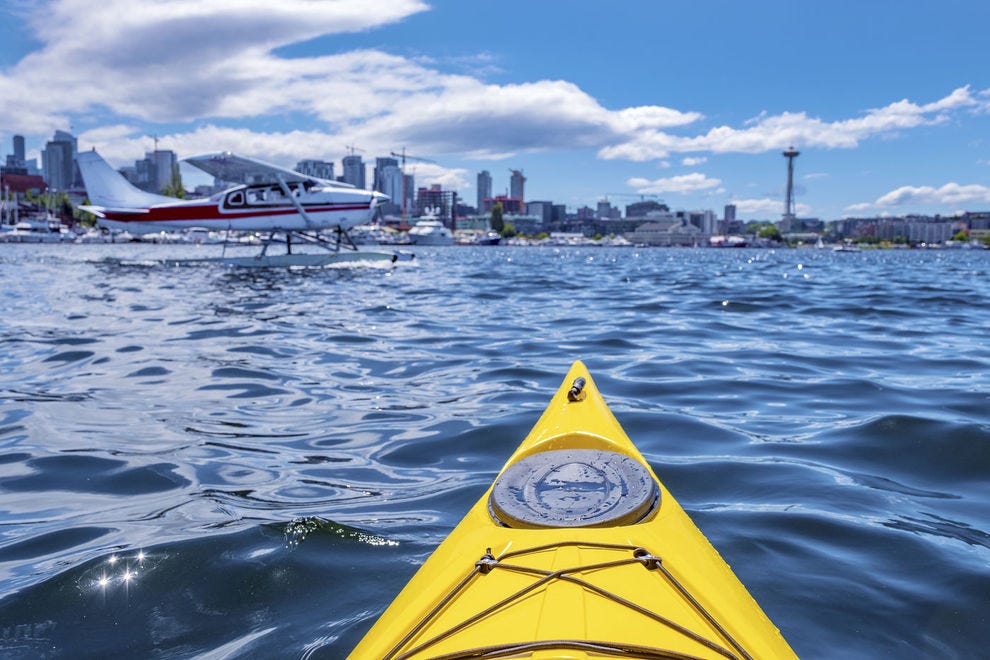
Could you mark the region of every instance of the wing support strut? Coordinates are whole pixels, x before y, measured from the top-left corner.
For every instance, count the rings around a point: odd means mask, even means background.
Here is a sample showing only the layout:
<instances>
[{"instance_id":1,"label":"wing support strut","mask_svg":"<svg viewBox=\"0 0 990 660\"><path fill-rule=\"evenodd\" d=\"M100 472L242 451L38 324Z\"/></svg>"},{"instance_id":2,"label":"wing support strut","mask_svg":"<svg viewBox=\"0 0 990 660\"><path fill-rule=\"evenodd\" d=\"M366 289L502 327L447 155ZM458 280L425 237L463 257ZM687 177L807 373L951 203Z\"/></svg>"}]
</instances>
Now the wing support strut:
<instances>
[{"instance_id":1,"label":"wing support strut","mask_svg":"<svg viewBox=\"0 0 990 660\"><path fill-rule=\"evenodd\" d=\"M308 228L311 229L315 226L310 217L296 196L292 192L288 186L283 175L279 173L276 178L283 193L290 201L304 220Z\"/></svg>"}]
</instances>

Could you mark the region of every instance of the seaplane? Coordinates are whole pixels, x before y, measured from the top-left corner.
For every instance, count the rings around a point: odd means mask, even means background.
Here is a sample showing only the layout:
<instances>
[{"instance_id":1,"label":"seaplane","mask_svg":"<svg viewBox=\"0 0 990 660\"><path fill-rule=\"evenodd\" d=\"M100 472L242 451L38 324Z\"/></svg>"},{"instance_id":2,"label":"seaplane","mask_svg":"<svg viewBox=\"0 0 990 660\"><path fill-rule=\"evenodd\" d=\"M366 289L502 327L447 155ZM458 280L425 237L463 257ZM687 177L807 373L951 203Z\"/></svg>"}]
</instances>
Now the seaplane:
<instances>
[{"instance_id":1,"label":"seaplane","mask_svg":"<svg viewBox=\"0 0 990 660\"><path fill-rule=\"evenodd\" d=\"M260 254L247 257L220 257L221 261L234 266L322 266L340 262L396 260L397 254L361 251L347 233L352 227L372 221L378 208L389 197L379 192L359 189L348 184L316 178L258 160L226 152L189 157L184 161L233 186L208 198L184 200L139 190L110 166L95 150L78 153L77 160L90 203L79 208L95 215L99 226L112 230L124 230L136 234L197 228L222 231L254 232L265 234ZM323 248L319 251L292 251L293 239ZM269 247L276 242L285 244L285 254L268 254ZM320 234L331 231L332 239Z\"/></svg>"}]
</instances>

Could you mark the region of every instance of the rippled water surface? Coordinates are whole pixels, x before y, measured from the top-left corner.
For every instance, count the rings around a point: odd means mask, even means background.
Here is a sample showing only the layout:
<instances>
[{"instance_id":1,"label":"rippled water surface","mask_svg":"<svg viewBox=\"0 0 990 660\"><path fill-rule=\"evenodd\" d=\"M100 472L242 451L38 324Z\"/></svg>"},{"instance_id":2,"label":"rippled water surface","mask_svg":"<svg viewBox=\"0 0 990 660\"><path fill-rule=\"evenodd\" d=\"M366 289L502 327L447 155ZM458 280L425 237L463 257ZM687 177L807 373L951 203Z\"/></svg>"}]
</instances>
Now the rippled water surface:
<instances>
[{"instance_id":1,"label":"rippled water surface","mask_svg":"<svg viewBox=\"0 0 990 660\"><path fill-rule=\"evenodd\" d=\"M986 251L885 251L863 252L658 249L426 248L396 267L307 270L232 270L216 265L162 265L158 258L203 256L210 248L167 246L0 246L0 657L204 657L209 658L344 657L421 563L481 494L543 409L573 360L584 359L621 424L802 658L985 657L990 632L990 253Z\"/></svg>"}]
</instances>

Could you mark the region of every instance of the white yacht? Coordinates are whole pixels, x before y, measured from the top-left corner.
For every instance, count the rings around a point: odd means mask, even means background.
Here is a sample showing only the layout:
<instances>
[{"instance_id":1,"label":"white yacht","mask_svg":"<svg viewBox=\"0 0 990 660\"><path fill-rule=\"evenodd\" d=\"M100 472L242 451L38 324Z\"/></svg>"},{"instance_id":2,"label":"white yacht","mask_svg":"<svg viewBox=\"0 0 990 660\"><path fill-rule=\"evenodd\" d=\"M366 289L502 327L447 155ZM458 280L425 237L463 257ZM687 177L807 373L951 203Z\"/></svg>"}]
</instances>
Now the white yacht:
<instances>
[{"instance_id":1,"label":"white yacht","mask_svg":"<svg viewBox=\"0 0 990 660\"><path fill-rule=\"evenodd\" d=\"M0 242L27 243L54 243L74 241L77 236L66 228L61 227L57 218L45 216L37 216L19 220L15 225L5 225L0 228Z\"/></svg>"},{"instance_id":2,"label":"white yacht","mask_svg":"<svg viewBox=\"0 0 990 660\"><path fill-rule=\"evenodd\" d=\"M454 245L454 240L453 233L440 220L436 212L433 211L421 217L417 223L409 230L408 235L411 241L416 245Z\"/></svg>"}]
</instances>

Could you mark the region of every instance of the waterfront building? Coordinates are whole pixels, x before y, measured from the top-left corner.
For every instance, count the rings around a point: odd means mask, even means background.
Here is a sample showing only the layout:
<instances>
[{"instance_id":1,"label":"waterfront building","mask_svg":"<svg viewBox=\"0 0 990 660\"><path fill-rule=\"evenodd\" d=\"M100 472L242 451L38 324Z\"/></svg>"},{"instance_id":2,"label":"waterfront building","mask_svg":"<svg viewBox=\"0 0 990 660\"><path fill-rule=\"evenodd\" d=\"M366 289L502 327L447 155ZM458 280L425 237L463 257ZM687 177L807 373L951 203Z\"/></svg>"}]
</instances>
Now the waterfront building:
<instances>
[{"instance_id":1,"label":"waterfront building","mask_svg":"<svg viewBox=\"0 0 990 660\"><path fill-rule=\"evenodd\" d=\"M457 230L463 232L472 232L482 234L490 228L490 215L480 214L470 214L463 216L458 215L457 222Z\"/></svg>"},{"instance_id":2,"label":"waterfront building","mask_svg":"<svg viewBox=\"0 0 990 660\"><path fill-rule=\"evenodd\" d=\"M295 171L305 175L331 181L335 180L334 163L316 159L300 160L295 167Z\"/></svg>"},{"instance_id":3,"label":"waterfront building","mask_svg":"<svg viewBox=\"0 0 990 660\"><path fill-rule=\"evenodd\" d=\"M903 217L884 217L846 218L829 224L831 235L840 240L848 238L853 240L862 239L909 243L913 245L926 244L940 244L950 240L961 230L966 229L973 230L973 223L965 216L953 218L943 218L939 216L910 215Z\"/></svg>"},{"instance_id":4,"label":"waterfront building","mask_svg":"<svg viewBox=\"0 0 990 660\"><path fill-rule=\"evenodd\" d=\"M26 198L28 193L36 197L46 192L47 188L44 179L39 175L2 172L0 176L0 196L4 200L0 205L3 209L3 213L0 213L0 223L13 224L18 221L18 210Z\"/></svg>"},{"instance_id":5,"label":"waterfront building","mask_svg":"<svg viewBox=\"0 0 990 660\"><path fill-rule=\"evenodd\" d=\"M542 217L525 214L513 213L503 215L503 220L506 225L511 225L515 229L516 233L531 236L537 235L545 231Z\"/></svg>"},{"instance_id":6,"label":"waterfront building","mask_svg":"<svg viewBox=\"0 0 990 660\"><path fill-rule=\"evenodd\" d=\"M691 246L707 244L708 238L698 227L681 219L665 221L648 222L637 227L635 231L627 233L623 236L634 244L666 247L673 246Z\"/></svg>"},{"instance_id":7,"label":"waterfront building","mask_svg":"<svg viewBox=\"0 0 990 660\"><path fill-rule=\"evenodd\" d=\"M343 170L342 181L350 184L362 189L366 189L366 169L361 156L353 154L346 156L342 159Z\"/></svg>"},{"instance_id":8,"label":"waterfront building","mask_svg":"<svg viewBox=\"0 0 990 660\"><path fill-rule=\"evenodd\" d=\"M415 215L419 216L435 214L447 225L451 224L446 220L451 217L451 213L456 196L456 192L443 190L440 184L434 184L427 188L419 187L416 197L416 211Z\"/></svg>"},{"instance_id":9,"label":"waterfront building","mask_svg":"<svg viewBox=\"0 0 990 660\"><path fill-rule=\"evenodd\" d=\"M665 204L652 200L645 200L628 204L625 208L625 218L642 218L664 216L669 214L669 207Z\"/></svg>"},{"instance_id":10,"label":"waterfront building","mask_svg":"<svg viewBox=\"0 0 990 660\"><path fill-rule=\"evenodd\" d=\"M689 212L688 217L688 221L693 225L699 228L703 234L711 235L717 233L716 220L713 210L704 210Z\"/></svg>"},{"instance_id":11,"label":"waterfront building","mask_svg":"<svg viewBox=\"0 0 990 660\"><path fill-rule=\"evenodd\" d=\"M548 231L552 223L553 217L553 204L549 201L534 201L525 203L525 212L527 216L533 216L542 218L542 226L541 231Z\"/></svg>"},{"instance_id":12,"label":"waterfront building","mask_svg":"<svg viewBox=\"0 0 990 660\"><path fill-rule=\"evenodd\" d=\"M522 205L521 200L503 195L498 195L493 198L484 200L486 211L490 213L493 206L497 203L502 205L503 215L510 214L522 215L524 210Z\"/></svg>"},{"instance_id":13,"label":"waterfront building","mask_svg":"<svg viewBox=\"0 0 990 660\"><path fill-rule=\"evenodd\" d=\"M492 178L489 171L483 170L477 174L477 208L479 213L485 211L484 206L485 200L492 198Z\"/></svg>"},{"instance_id":14,"label":"waterfront building","mask_svg":"<svg viewBox=\"0 0 990 660\"><path fill-rule=\"evenodd\" d=\"M943 243L952 239L958 230L955 222L949 221L915 222L909 221L905 223L905 228L908 241L913 244L918 244L922 243L929 244Z\"/></svg>"}]
</instances>

